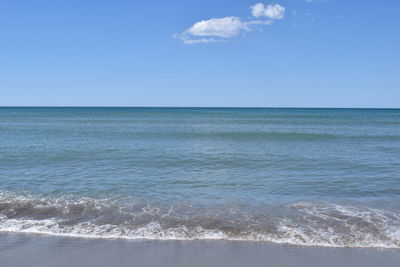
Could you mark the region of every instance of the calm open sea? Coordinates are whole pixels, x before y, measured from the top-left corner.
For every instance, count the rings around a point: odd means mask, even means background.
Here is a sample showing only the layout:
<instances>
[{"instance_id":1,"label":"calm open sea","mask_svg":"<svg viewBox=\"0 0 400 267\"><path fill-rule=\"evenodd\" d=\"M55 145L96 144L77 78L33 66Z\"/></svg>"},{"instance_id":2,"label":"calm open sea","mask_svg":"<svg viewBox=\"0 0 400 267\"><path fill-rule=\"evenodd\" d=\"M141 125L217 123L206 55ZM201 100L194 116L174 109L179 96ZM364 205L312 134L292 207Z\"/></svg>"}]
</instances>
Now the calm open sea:
<instances>
[{"instance_id":1,"label":"calm open sea","mask_svg":"<svg viewBox=\"0 0 400 267\"><path fill-rule=\"evenodd\" d=\"M0 232L23 232L88 237L143 239L208 239L253 240L306 245L400 248L400 109L298 109L190 108L4 108L0 109Z\"/></svg>"}]
</instances>

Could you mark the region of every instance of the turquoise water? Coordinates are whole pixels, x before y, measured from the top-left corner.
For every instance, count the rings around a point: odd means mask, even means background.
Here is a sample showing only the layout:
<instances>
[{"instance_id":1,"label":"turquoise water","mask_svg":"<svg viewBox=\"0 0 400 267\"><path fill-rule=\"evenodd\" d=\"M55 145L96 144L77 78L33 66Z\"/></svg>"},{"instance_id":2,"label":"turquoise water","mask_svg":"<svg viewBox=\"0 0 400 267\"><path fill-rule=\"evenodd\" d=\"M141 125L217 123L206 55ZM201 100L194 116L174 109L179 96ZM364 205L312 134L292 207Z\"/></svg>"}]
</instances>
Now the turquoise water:
<instances>
[{"instance_id":1,"label":"turquoise water","mask_svg":"<svg viewBox=\"0 0 400 267\"><path fill-rule=\"evenodd\" d=\"M0 231L27 232L102 238L201 239L256 240L307 245L387 247L400 248L400 109L277 109L201 108L0 108Z\"/></svg>"}]
</instances>

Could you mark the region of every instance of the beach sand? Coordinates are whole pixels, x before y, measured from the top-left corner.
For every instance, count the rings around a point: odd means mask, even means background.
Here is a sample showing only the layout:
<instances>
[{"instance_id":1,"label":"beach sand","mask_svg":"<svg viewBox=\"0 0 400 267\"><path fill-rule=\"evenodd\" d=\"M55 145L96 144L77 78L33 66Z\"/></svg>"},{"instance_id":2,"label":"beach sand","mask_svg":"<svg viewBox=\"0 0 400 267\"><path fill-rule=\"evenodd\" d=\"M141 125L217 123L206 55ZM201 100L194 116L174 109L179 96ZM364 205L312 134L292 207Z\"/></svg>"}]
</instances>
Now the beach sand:
<instances>
[{"instance_id":1,"label":"beach sand","mask_svg":"<svg viewBox=\"0 0 400 267\"><path fill-rule=\"evenodd\" d=\"M0 266L55 266L59 267L66 266L175 266L281 266L288 267L293 266L300 267L327 266L331 267L358 266L366 267L373 266L398 267L400 263L400 250L356 248L333 248L280 245L262 242L203 241L138 241L114 239L92 239L26 234L2 233L0 237Z\"/></svg>"}]
</instances>

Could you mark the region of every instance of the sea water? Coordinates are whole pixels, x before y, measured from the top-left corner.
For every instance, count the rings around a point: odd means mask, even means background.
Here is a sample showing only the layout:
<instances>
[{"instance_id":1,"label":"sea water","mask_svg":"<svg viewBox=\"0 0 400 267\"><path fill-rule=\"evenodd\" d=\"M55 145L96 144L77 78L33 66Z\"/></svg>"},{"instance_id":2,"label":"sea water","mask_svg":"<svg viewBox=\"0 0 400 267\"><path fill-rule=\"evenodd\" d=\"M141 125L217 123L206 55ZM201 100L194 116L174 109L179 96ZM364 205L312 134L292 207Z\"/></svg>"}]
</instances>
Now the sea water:
<instances>
[{"instance_id":1,"label":"sea water","mask_svg":"<svg viewBox=\"0 0 400 267\"><path fill-rule=\"evenodd\" d=\"M85 237L140 239L214 239L263 241L303 245L400 248L400 109L317 109L249 108L54 108L46 107L24 108L2 107L0 111L0 232L23 232Z\"/></svg>"}]
</instances>

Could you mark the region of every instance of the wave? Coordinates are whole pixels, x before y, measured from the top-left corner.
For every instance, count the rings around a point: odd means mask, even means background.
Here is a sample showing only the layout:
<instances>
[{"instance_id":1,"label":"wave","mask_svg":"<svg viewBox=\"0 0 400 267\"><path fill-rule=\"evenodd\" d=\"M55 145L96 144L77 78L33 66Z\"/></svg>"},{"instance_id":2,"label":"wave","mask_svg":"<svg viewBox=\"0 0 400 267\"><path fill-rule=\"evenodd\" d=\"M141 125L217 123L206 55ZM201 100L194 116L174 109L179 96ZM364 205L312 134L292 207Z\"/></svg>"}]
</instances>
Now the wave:
<instances>
[{"instance_id":1,"label":"wave","mask_svg":"<svg viewBox=\"0 0 400 267\"><path fill-rule=\"evenodd\" d=\"M107 199L100 200L87 198L74 199L69 197L51 198L13 194L6 192L0 192L0 232L30 233L92 238L112 238L166 240L202 240L263 241L297 245L339 247L367 247L400 248L400 212L363 206L338 204L318 201L297 202L273 208L250 209L240 206L204 207L187 203L176 205L152 205L133 200L126 201Z\"/></svg>"},{"instance_id":2,"label":"wave","mask_svg":"<svg viewBox=\"0 0 400 267\"><path fill-rule=\"evenodd\" d=\"M129 136L131 138L154 138L175 139L213 139L217 140L221 139L226 140L244 141L247 142L264 140L275 141L317 141L358 140L360 139L376 141L400 141L400 136L396 134L358 134L346 133L324 132L318 132L290 131L286 132L276 131L206 131L202 132L198 131L167 131L159 132L135 131L134 132L124 133L125 137Z\"/></svg>"}]
</instances>

